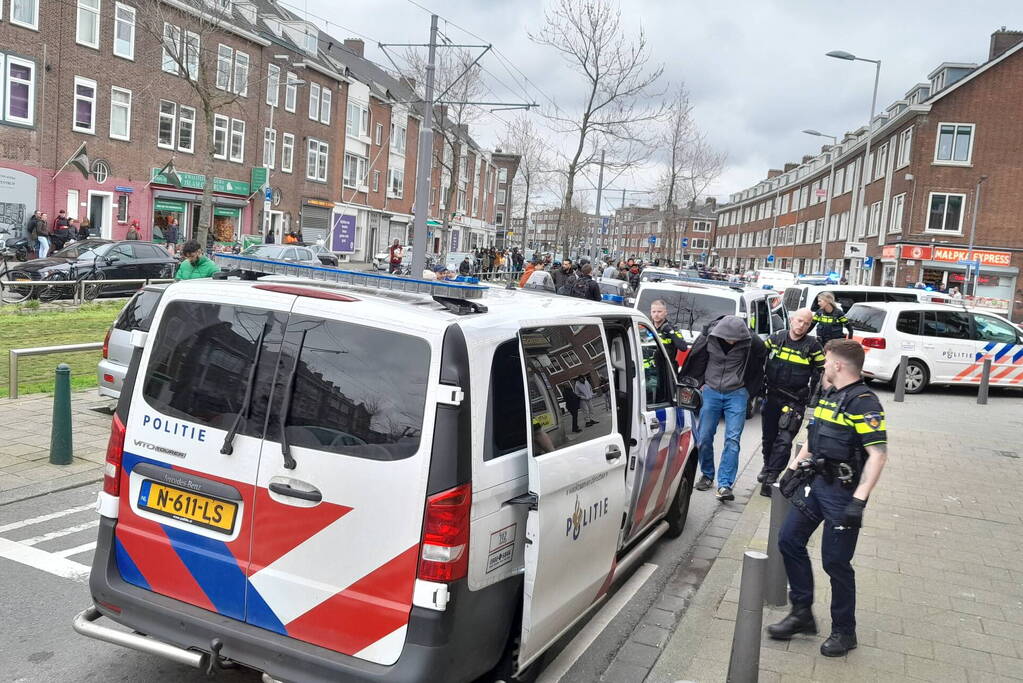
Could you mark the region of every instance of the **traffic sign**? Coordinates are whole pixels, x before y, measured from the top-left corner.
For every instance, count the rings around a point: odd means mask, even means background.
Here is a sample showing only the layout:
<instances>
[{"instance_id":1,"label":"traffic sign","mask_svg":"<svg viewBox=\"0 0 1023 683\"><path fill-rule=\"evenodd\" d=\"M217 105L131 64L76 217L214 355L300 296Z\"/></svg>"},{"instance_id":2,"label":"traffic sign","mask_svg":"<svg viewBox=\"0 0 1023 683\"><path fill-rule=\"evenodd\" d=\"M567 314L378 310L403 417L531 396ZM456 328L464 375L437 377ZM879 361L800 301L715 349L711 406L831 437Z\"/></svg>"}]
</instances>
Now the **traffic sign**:
<instances>
[{"instance_id":1,"label":"traffic sign","mask_svg":"<svg viewBox=\"0 0 1023 683\"><path fill-rule=\"evenodd\" d=\"M961 265L971 267L978 270L980 269L981 263L979 259L977 260L958 260L956 265Z\"/></svg>"},{"instance_id":2,"label":"traffic sign","mask_svg":"<svg viewBox=\"0 0 1023 683\"><path fill-rule=\"evenodd\" d=\"M766 258L766 262L769 263L773 263L775 259L775 257L773 254L769 254Z\"/></svg>"},{"instance_id":3,"label":"traffic sign","mask_svg":"<svg viewBox=\"0 0 1023 683\"><path fill-rule=\"evenodd\" d=\"M271 202L268 198L267 200L264 200L263 207L263 211L268 213L271 209Z\"/></svg>"},{"instance_id":4,"label":"traffic sign","mask_svg":"<svg viewBox=\"0 0 1023 683\"><path fill-rule=\"evenodd\" d=\"M863 265L865 269L871 269L873 265L874 261L874 257L866 257L865 259L864 257Z\"/></svg>"},{"instance_id":5,"label":"traffic sign","mask_svg":"<svg viewBox=\"0 0 1023 683\"><path fill-rule=\"evenodd\" d=\"M654 235L650 235L648 239L648 242L651 244L655 244L656 242L656 236Z\"/></svg>"},{"instance_id":6,"label":"traffic sign","mask_svg":"<svg viewBox=\"0 0 1023 683\"><path fill-rule=\"evenodd\" d=\"M687 248L689 245L689 238L682 238L681 243L682 248Z\"/></svg>"},{"instance_id":7,"label":"traffic sign","mask_svg":"<svg viewBox=\"0 0 1023 683\"><path fill-rule=\"evenodd\" d=\"M265 201L272 201L273 197L273 189L268 185L265 189L264 197Z\"/></svg>"}]
</instances>

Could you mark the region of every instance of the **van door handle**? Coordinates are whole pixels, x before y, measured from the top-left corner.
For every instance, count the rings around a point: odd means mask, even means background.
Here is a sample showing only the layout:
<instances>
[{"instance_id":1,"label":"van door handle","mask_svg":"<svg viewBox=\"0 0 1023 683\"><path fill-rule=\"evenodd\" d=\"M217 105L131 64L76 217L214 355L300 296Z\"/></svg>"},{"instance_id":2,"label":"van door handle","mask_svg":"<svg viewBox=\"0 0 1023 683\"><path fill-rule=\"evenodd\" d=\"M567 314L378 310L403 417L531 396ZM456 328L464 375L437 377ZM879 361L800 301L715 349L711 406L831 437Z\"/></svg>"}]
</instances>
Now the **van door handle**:
<instances>
[{"instance_id":1,"label":"van door handle","mask_svg":"<svg viewBox=\"0 0 1023 683\"><path fill-rule=\"evenodd\" d=\"M612 444L607 447L606 452L606 460L611 463L621 457L622 453L621 449L615 444Z\"/></svg>"},{"instance_id":2,"label":"van door handle","mask_svg":"<svg viewBox=\"0 0 1023 683\"><path fill-rule=\"evenodd\" d=\"M322 493L316 489L309 491L295 488L287 484L272 481L269 485L269 490L280 495L297 498L308 501L318 503L322 501Z\"/></svg>"},{"instance_id":3,"label":"van door handle","mask_svg":"<svg viewBox=\"0 0 1023 683\"><path fill-rule=\"evenodd\" d=\"M655 417L650 420L649 424L649 428L653 431L657 431L661 426L660 420Z\"/></svg>"}]
</instances>

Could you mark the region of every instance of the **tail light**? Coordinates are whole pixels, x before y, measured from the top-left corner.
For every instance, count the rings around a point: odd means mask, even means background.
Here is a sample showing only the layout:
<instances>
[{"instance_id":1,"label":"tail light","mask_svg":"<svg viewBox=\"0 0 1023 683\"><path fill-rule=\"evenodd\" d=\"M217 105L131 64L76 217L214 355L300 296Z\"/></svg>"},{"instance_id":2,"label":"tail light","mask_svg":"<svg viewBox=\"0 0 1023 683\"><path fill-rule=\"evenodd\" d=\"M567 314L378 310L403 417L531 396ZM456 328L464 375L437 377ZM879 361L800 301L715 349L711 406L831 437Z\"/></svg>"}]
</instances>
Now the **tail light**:
<instances>
[{"instance_id":1,"label":"tail light","mask_svg":"<svg viewBox=\"0 0 1023 683\"><path fill-rule=\"evenodd\" d=\"M115 414L112 421L111 431L107 447L104 469L104 483L103 488L104 492L113 496L118 496L126 428L119 415Z\"/></svg>"},{"instance_id":2,"label":"tail light","mask_svg":"<svg viewBox=\"0 0 1023 683\"><path fill-rule=\"evenodd\" d=\"M106 360L109 356L109 343L113 327L109 327L107 331L105 337L103 341L102 350L102 358Z\"/></svg>"},{"instance_id":3,"label":"tail light","mask_svg":"<svg viewBox=\"0 0 1023 683\"><path fill-rule=\"evenodd\" d=\"M421 557L418 570L418 578L429 581L450 582L467 576L471 493L471 484L465 484L431 496L427 501L422 542Z\"/></svg>"},{"instance_id":4,"label":"tail light","mask_svg":"<svg viewBox=\"0 0 1023 683\"><path fill-rule=\"evenodd\" d=\"M884 337L864 337L861 342L862 346L866 348L885 349L886 347L886 341Z\"/></svg>"}]
</instances>

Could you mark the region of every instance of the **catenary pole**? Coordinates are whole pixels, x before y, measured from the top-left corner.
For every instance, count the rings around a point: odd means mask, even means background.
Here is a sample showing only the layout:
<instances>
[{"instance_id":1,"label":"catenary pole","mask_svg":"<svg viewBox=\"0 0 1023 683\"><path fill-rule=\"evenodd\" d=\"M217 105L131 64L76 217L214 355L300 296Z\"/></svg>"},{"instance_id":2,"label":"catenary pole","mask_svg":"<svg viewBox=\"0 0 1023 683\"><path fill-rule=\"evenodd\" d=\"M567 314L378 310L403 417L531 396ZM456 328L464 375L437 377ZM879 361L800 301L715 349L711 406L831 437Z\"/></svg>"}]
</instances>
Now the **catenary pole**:
<instances>
[{"instance_id":1,"label":"catenary pole","mask_svg":"<svg viewBox=\"0 0 1023 683\"><path fill-rule=\"evenodd\" d=\"M413 277L421 277L425 267L425 260L427 236L427 227L432 169L433 137L433 119L435 68L438 28L438 15L432 15L424 97L423 102L422 124L420 130L413 237L412 271Z\"/></svg>"},{"instance_id":2,"label":"catenary pole","mask_svg":"<svg viewBox=\"0 0 1023 683\"><path fill-rule=\"evenodd\" d=\"M595 264L599 256L599 242L601 237L603 224L601 207L604 173L605 155L605 151L602 149L599 169L596 202L596 212L598 220L592 230L592 237L593 241L591 253L591 262Z\"/></svg>"}]
</instances>

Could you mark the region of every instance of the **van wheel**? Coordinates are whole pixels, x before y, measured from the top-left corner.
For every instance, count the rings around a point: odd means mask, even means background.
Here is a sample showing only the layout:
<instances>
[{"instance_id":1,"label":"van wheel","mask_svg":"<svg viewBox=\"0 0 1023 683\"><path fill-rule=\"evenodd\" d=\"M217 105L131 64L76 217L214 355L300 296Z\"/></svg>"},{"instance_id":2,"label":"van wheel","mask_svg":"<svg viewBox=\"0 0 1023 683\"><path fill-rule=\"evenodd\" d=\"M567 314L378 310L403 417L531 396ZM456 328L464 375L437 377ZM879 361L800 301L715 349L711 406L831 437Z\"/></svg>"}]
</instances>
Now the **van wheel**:
<instances>
[{"instance_id":1,"label":"van wheel","mask_svg":"<svg viewBox=\"0 0 1023 683\"><path fill-rule=\"evenodd\" d=\"M665 535L669 538L676 538L683 533L687 520L694 485L696 466L698 459L697 451L695 449L690 453L688 462L677 490L665 519L669 523L669 528Z\"/></svg>"},{"instance_id":2,"label":"van wheel","mask_svg":"<svg viewBox=\"0 0 1023 683\"><path fill-rule=\"evenodd\" d=\"M907 365L905 380L905 392L909 394L917 394L922 392L927 386L929 382L929 372L925 364L917 360L910 360Z\"/></svg>"}]
</instances>

